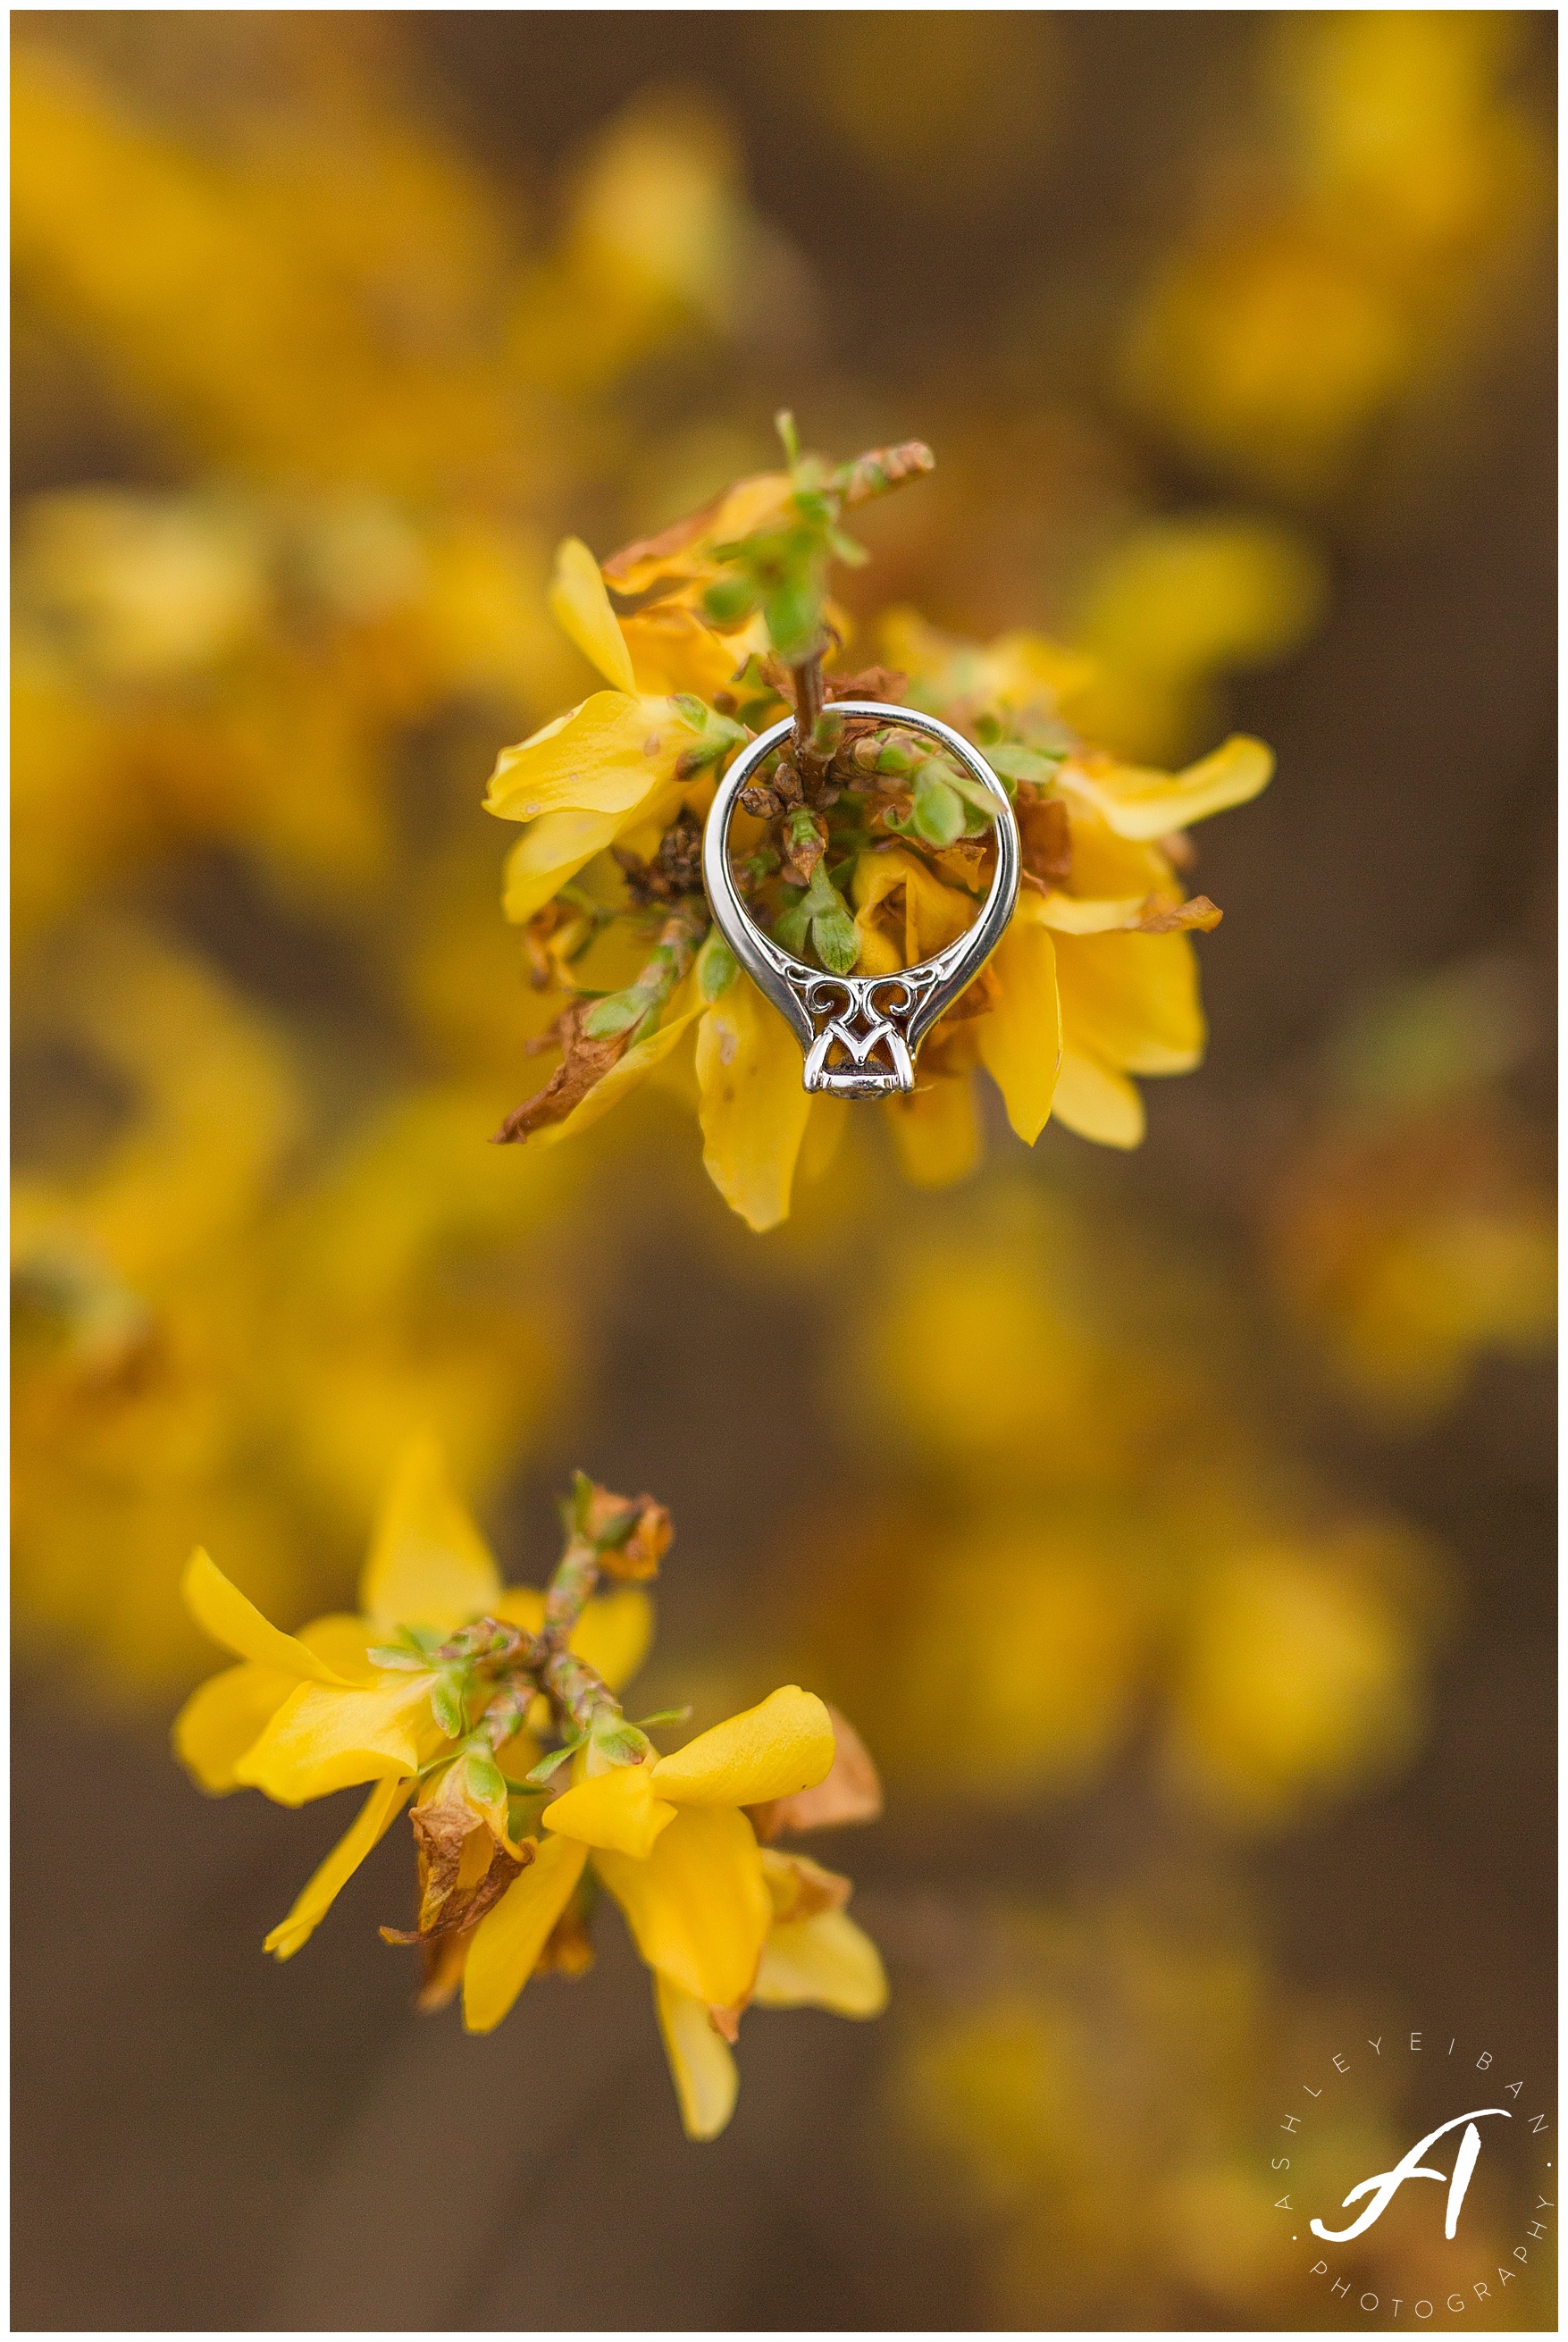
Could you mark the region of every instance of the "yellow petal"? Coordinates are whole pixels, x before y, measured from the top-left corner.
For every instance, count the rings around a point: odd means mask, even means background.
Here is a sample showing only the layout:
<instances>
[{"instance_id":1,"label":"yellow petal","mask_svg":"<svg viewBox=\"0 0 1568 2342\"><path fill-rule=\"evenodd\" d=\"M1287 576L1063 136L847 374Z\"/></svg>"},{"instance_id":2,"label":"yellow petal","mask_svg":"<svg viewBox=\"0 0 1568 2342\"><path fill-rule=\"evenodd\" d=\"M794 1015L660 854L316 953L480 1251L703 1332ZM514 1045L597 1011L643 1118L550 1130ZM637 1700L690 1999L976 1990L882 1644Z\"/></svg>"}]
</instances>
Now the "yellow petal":
<instances>
[{"instance_id":1,"label":"yellow petal","mask_svg":"<svg viewBox=\"0 0 1568 2342\"><path fill-rule=\"evenodd\" d=\"M674 601L655 604L623 622L623 634L635 673L635 686L647 693L692 693L707 700L731 685L750 647L740 640L717 635L684 603Z\"/></svg>"},{"instance_id":2,"label":"yellow petal","mask_svg":"<svg viewBox=\"0 0 1568 2342\"><path fill-rule=\"evenodd\" d=\"M1064 799L1069 826L1071 875L1066 889L1070 900L1101 902L1137 898L1141 906L1151 893L1166 894L1181 891L1173 864L1158 844L1119 837L1095 812L1078 799Z\"/></svg>"},{"instance_id":3,"label":"yellow petal","mask_svg":"<svg viewBox=\"0 0 1568 2342\"><path fill-rule=\"evenodd\" d=\"M1146 1126L1142 1100L1134 1084L1094 1058L1064 1048L1053 1106L1054 1119L1084 1138L1128 1150L1141 1145Z\"/></svg>"},{"instance_id":4,"label":"yellow petal","mask_svg":"<svg viewBox=\"0 0 1568 2342\"><path fill-rule=\"evenodd\" d=\"M963 697L994 708L1037 708L1052 713L1094 678L1097 662L1083 654L1066 650L1042 636L1022 630L1004 635L987 648L944 635L910 610L894 610L882 623L882 647L890 664L906 671L915 685L934 690L939 700Z\"/></svg>"},{"instance_id":5,"label":"yellow petal","mask_svg":"<svg viewBox=\"0 0 1568 2342\"><path fill-rule=\"evenodd\" d=\"M705 1013L698 1030L695 1058L704 1167L724 1199L755 1232L769 1229L787 1218L795 1163L804 1136L812 1099L804 1086L804 1061L799 1045L784 1020L743 973Z\"/></svg>"},{"instance_id":6,"label":"yellow petal","mask_svg":"<svg viewBox=\"0 0 1568 2342\"><path fill-rule=\"evenodd\" d=\"M577 538L569 536L559 545L548 599L550 611L567 636L614 687L631 696L637 690L631 656L608 596L597 562L586 545Z\"/></svg>"},{"instance_id":7,"label":"yellow petal","mask_svg":"<svg viewBox=\"0 0 1568 2342\"><path fill-rule=\"evenodd\" d=\"M747 535L771 520L783 519L795 486L790 474L755 475L736 482L705 506L655 535L629 545L605 562L604 574L624 595L640 594L658 579L700 575L713 565L706 548Z\"/></svg>"},{"instance_id":8,"label":"yellow petal","mask_svg":"<svg viewBox=\"0 0 1568 2342\"><path fill-rule=\"evenodd\" d=\"M485 1542L449 1485L440 1447L428 1435L420 1435L406 1448L389 1487L361 1582L360 1599L365 1615L388 1627L422 1625L447 1634L472 1618L487 1614L502 1593L500 1576Z\"/></svg>"},{"instance_id":9,"label":"yellow petal","mask_svg":"<svg viewBox=\"0 0 1568 2342\"><path fill-rule=\"evenodd\" d=\"M239 1787L233 1768L298 1684L298 1676L247 1661L211 1677L193 1692L176 1716L171 1734L175 1753L207 1794L223 1795Z\"/></svg>"},{"instance_id":10,"label":"yellow petal","mask_svg":"<svg viewBox=\"0 0 1568 2342\"><path fill-rule=\"evenodd\" d=\"M733 2053L711 2023L707 2006L656 1972L654 1980L656 2013L686 2137L700 2141L714 2138L726 2127L738 2095L738 2074Z\"/></svg>"},{"instance_id":11,"label":"yellow petal","mask_svg":"<svg viewBox=\"0 0 1568 2342\"><path fill-rule=\"evenodd\" d=\"M1188 1071L1201 1060L1206 1034L1199 996L1196 953L1188 936L1179 932L1163 936L1134 935L1059 937L1055 947L1064 1047L1133 1074L1162 1075Z\"/></svg>"},{"instance_id":12,"label":"yellow petal","mask_svg":"<svg viewBox=\"0 0 1568 2342\"><path fill-rule=\"evenodd\" d=\"M298 1641L350 1682L363 1687L376 1679L376 1671L366 1656L369 1646L385 1639L379 1627L369 1618L356 1615L334 1613L311 1621L299 1629Z\"/></svg>"},{"instance_id":13,"label":"yellow petal","mask_svg":"<svg viewBox=\"0 0 1568 2342\"><path fill-rule=\"evenodd\" d=\"M494 1605L494 1615L532 1633L537 1633L544 1624L544 1596L541 1589L526 1586L506 1586Z\"/></svg>"},{"instance_id":14,"label":"yellow petal","mask_svg":"<svg viewBox=\"0 0 1568 2342\"><path fill-rule=\"evenodd\" d=\"M829 1712L819 1697L791 1685L774 1691L764 1701L702 1734L680 1750L657 1761L651 1769L657 1793L683 1806L740 1807L780 1797L818 1784L830 1770L835 1750Z\"/></svg>"},{"instance_id":15,"label":"yellow petal","mask_svg":"<svg viewBox=\"0 0 1568 2342\"><path fill-rule=\"evenodd\" d=\"M297 1681L303 1677L325 1685L341 1685L345 1679L296 1637L276 1629L224 1576L203 1549L196 1548L186 1566L180 1587L188 1610L211 1638L239 1656L284 1672Z\"/></svg>"},{"instance_id":16,"label":"yellow petal","mask_svg":"<svg viewBox=\"0 0 1568 2342\"><path fill-rule=\"evenodd\" d=\"M1136 921L1148 897L1144 896L1126 897L1079 897L1054 890L1039 901L1037 917L1044 926L1069 935L1096 934L1126 929Z\"/></svg>"},{"instance_id":17,"label":"yellow petal","mask_svg":"<svg viewBox=\"0 0 1568 2342\"><path fill-rule=\"evenodd\" d=\"M1059 707L1072 700L1095 679L1099 662L1083 651L1068 649L1028 630L1016 630L996 639L986 654L995 693L1006 705L1034 706L1044 700Z\"/></svg>"},{"instance_id":18,"label":"yellow petal","mask_svg":"<svg viewBox=\"0 0 1568 2342\"><path fill-rule=\"evenodd\" d=\"M534 1968L550 1934L576 1886L587 1858L585 1847L575 1840L563 1837L543 1841L532 1864L521 1873L474 1935L463 1977L463 2021L467 2031L481 2033L493 2029L505 2017Z\"/></svg>"},{"instance_id":19,"label":"yellow petal","mask_svg":"<svg viewBox=\"0 0 1568 2342\"><path fill-rule=\"evenodd\" d=\"M914 1092L888 1097L884 1103L904 1174L914 1185L936 1189L956 1183L971 1174L980 1159L981 1137L972 1079L966 1072L955 1077L921 1077Z\"/></svg>"},{"instance_id":20,"label":"yellow petal","mask_svg":"<svg viewBox=\"0 0 1568 2342\"><path fill-rule=\"evenodd\" d=\"M635 833L646 825L654 836L644 843L648 854L656 851L656 842L691 795L691 786L673 780L639 800L630 810L604 812L570 809L545 814L529 824L506 857L503 898L504 915L514 924L524 924L593 859L624 838L636 845Z\"/></svg>"},{"instance_id":21,"label":"yellow petal","mask_svg":"<svg viewBox=\"0 0 1568 2342\"><path fill-rule=\"evenodd\" d=\"M655 789L674 780L677 760L696 736L668 698L607 690L592 696L564 719L546 726L528 740L501 752L484 800L486 809L503 818L523 821L569 808L626 815Z\"/></svg>"},{"instance_id":22,"label":"yellow petal","mask_svg":"<svg viewBox=\"0 0 1568 2342\"><path fill-rule=\"evenodd\" d=\"M1233 736L1208 756L1174 776L1095 756L1076 756L1059 769L1058 783L1064 791L1092 806L1117 835L1133 840L1150 840L1253 799L1266 786L1273 772L1273 754L1263 743L1245 736Z\"/></svg>"},{"instance_id":23,"label":"yellow petal","mask_svg":"<svg viewBox=\"0 0 1568 2342\"><path fill-rule=\"evenodd\" d=\"M515 924L524 924L596 856L614 844L626 817L624 814L568 810L545 815L531 823L508 854L504 867L503 908L505 918Z\"/></svg>"},{"instance_id":24,"label":"yellow petal","mask_svg":"<svg viewBox=\"0 0 1568 2342\"><path fill-rule=\"evenodd\" d=\"M774 1927L764 1947L753 1997L758 2005L786 2007L815 2005L848 2017L867 2018L880 2015L889 1997L886 1979L878 1948L844 1911L830 1911Z\"/></svg>"},{"instance_id":25,"label":"yellow petal","mask_svg":"<svg viewBox=\"0 0 1568 2342\"><path fill-rule=\"evenodd\" d=\"M644 1961L709 2007L734 2007L749 1995L773 1913L754 1836L744 1814L721 1807L679 1813L644 1861L608 1849L594 1853L595 1867L624 1909Z\"/></svg>"},{"instance_id":26,"label":"yellow petal","mask_svg":"<svg viewBox=\"0 0 1568 2342\"><path fill-rule=\"evenodd\" d=\"M349 1878L385 1834L406 1801L413 1786L410 1782L389 1779L376 1783L352 1827L313 1875L285 1919L265 1937L264 1948L282 1961L292 1957L305 1943Z\"/></svg>"},{"instance_id":27,"label":"yellow petal","mask_svg":"<svg viewBox=\"0 0 1568 2342\"><path fill-rule=\"evenodd\" d=\"M903 889L904 966L911 966L947 946L972 924L979 907L972 895L943 885L923 860L901 846L871 849L858 856L851 891L856 909L856 926L862 940L861 972L881 973L886 938L875 914L889 896Z\"/></svg>"},{"instance_id":28,"label":"yellow petal","mask_svg":"<svg viewBox=\"0 0 1568 2342\"><path fill-rule=\"evenodd\" d=\"M561 1122L547 1126L532 1135L531 1145L549 1146L575 1136L589 1128L671 1055L689 1026L702 1012L703 1003L694 991L687 1005L679 1006L673 1001L659 1029L629 1048Z\"/></svg>"},{"instance_id":29,"label":"yellow petal","mask_svg":"<svg viewBox=\"0 0 1568 2342\"><path fill-rule=\"evenodd\" d=\"M442 1737L429 1712L430 1676L398 1673L368 1688L299 1685L234 1768L234 1778L287 1806L298 1804L368 1780L412 1776Z\"/></svg>"},{"instance_id":30,"label":"yellow petal","mask_svg":"<svg viewBox=\"0 0 1568 2342\"><path fill-rule=\"evenodd\" d=\"M1056 954L1050 933L1037 911L1021 904L993 959L997 989L992 1007L980 1020L977 1038L980 1058L1002 1092L1011 1128L1028 1144L1034 1144L1049 1117L1062 1053L1062 1020L1056 976Z\"/></svg>"},{"instance_id":31,"label":"yellow petal","mask_svg":"<svg viewBox=\"0 0 1568 2342\"><path fill-rule=\"evenodd\" d=\"M654 1795L651 1765L619 1766L577 1783L543 1810L544 1828L596 1848L609 1849L639 1861L647 1859L661 1834L675 1817L675 1806Z\"/></svg>"},{"instance_id":32,"label":"yellow petal","mask_svg":"<svg viewBox=\"0 0 1568 2342\"><path fill-rule=\"evenodd\" d=\"M646 1655L654 1632L653 1605L645 1592L638 1586L624 1586L595 1598L586 1606L570 1638L569 1648L600 1674L613 1690L618 1690L634 1676Z\"/></svg>"}]
</instances>

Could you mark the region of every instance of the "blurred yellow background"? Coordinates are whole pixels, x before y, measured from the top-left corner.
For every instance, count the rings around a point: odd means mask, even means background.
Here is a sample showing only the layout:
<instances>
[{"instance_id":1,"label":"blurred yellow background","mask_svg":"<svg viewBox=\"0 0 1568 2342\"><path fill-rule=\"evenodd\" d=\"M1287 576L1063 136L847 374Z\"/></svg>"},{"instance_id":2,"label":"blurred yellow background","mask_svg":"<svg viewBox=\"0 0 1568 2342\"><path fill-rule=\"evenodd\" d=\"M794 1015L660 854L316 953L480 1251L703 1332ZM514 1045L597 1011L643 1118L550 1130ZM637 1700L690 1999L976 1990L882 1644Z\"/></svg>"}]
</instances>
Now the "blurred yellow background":
<instances>
[{"instance_id":1,"label":"blurred yellow background","mask_svg":"<svg viewBox=\"0 0 1568 2342\"><path fill-rule=\"evenodd\" d=\"M1271 2226L1266 2142L1281 2072L1342 2021L1490 2027L1543 2071L1551 2037L1551 20L1537 14L25 14L14 25L17 2324L35 2327L1293 2327L1334 2323ZM853 1124L794 1219L764 1240L732 1221L703 1179L687 1119L653 1087L574 1149L486 1145L544 1013L498 905L506 833L478 808L504 743L590 687L544 606L553 548L568 531L604 555L773 460L768 418L793 405L808 444L844 454L917 434L934 445L931 481L866 514L873 556L841 584L868 657L882 612L976 637L1035 626L1094 662L1083 726L1122 755L1175 761L1235 726L1270 739L1279 774L1259 804L1203 832L1198 880L1227 916L1203 943L1209 1065L1154 1089L1144 1146L1132 1155L994 1133L986 1170L941 1195L898 1184L876 1117ZM888 1782L888 1817L856 1846L857 1911L885 1943L894 2004L876 2028L749 2019L747 2094L732 2132L687 2148L613 1948L577 1986L548 1979L487 2042L414 2020L412 1978L374 1925L404 1901L389 1857L367 1866L306 1956L275 1970L258 1956L337 1817L203 1805L162 1736L179 1696L210 1661L175 1592L197 1538L283 1624L342 1602L391 1462L430 1426L515 1577L553 1558L548 1497L580 1464L673 1506L649 1700L698 1691L699 1723L794 1675L839 1701ZM1408 2143L1396 2099L1344 2144L1347 2184ZM1501 2238L1527 2186L1499 2157L1473 2215ZM1413 2228L1379 2267L1385 2289L1428 2281ZM85 1776L115 1788L62 1864ZM1493 2322L1550 2318L1535 2271Z\"/></svg>"}]
</instances>

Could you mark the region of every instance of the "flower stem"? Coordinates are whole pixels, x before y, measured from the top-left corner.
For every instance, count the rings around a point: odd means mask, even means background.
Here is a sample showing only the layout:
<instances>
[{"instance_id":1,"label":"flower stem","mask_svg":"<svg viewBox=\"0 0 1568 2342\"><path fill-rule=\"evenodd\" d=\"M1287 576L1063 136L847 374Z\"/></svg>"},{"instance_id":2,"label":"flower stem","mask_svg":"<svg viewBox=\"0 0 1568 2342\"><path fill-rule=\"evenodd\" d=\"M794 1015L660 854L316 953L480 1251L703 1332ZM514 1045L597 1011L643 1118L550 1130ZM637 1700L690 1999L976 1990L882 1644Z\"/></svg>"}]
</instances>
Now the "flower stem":
<instances>
[{"instance_id":1,"label":"flower stem","mask_svg":"<svg viewBox=\"0 0 1568 2342\"><path fill-rule=\"evenodd\" d=\"M579 1530L573 1531L546 1592L542 1634L544 1638L564 1646L595 1589L599 1574L599 1549L594 1540Z\"/></svg>"},{"instance_id":2,"label":"flower stem","mask_svg":"<svg viewBox=\"0 0 1568 2342\"><path fill-rule=\"evenodd\" d=\"M797 752L808 747L812 732L824 707L823 656L819 650L802 664L791 669L794 684L795 722L794 726Z\"/></svg>"}]
</instances>

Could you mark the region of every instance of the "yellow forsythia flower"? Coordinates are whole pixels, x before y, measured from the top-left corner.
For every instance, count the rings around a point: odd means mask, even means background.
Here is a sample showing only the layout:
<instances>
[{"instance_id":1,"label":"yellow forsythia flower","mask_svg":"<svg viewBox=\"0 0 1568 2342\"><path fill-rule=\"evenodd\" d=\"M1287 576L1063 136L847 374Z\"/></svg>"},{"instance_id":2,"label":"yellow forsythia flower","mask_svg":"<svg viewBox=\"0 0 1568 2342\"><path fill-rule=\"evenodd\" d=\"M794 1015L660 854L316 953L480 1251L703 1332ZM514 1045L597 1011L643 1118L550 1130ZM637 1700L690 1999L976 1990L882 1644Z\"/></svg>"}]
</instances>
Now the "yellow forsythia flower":
<instances>
[{"instance_id":1,"label":"yellow forsythia flower","mask_svg":"<svg viewBox=\"0 0 1568 2342\"><path fill-rule=\"evenodd\" d=\"M764 581L798 553L801 471L744 479L704 511L599 565L577 538L560 546L551 599L556 617L610 686L498 756L484 804L524 828L506 866L505 914L528 926L535 962L564 994L562 1074L504 1126L503 1136L555 1138L582 1129L694 1034L694 1060L706 1169L728 1204L758 1230L787 1216L796 1160L838 1102L804 1095L794 1037L721 946L704 954L691 981L628 989L624 1039L590 1046L595 1014L572 1003L624 985L653 913L679 902L705 926L696 849L717 771L743 739L785 707L784 670L770 656L766 591L724 585L737 540L767 548L753 564ZM1272 754L1258 741L1237 736L1176 775L1121 762L1078 736L1064 718L1094 681L1094 663L1028 634L1007 635L985 650L945 639L906 613L884 626L888 667L857 679L829 666L826 693L907 700L941 714L985 747L1016 794L1026 876L1011 926L985 972L927 1039L914 1092L884 1108L905 1172L920 1184L944 1185L971 1169L980 1152L973 1071L982 1066L1001 1090L1013 1130L1032 1145L1051 1116L1096 1142L1131 1147L1144 1136L1144 1108L1132 1076L1180 1073L1199 1063L1205 1040L1190 930L1218 924L1214 906L1183 893L1188 826L1255 797L1272 776ZM856 827L864 773L845 750L821 831L861 973L890 973L950 943L974 919L984 887L984 839L930 831L897 811ZM733 834L764 877L780 865L767 822L743 811Z\"/></svg>"},{"instance_id":2,"label":"yellow forsythia flower","mask_svg":"<svg viewBox=\"0 0 1568 2342\"><path fill-rule=\"evenodd\" d=\"M183 1706L173 1728L176 1753L209 1795L255 1786L276 1802L295 1806L360 1783L376 1784L355 1827L315 1874L265 1947L285 1958L300 1948L345 1882L407 1800L422 1765L444 1737L429 1712L430 1674L380 1666L367 1655L408 1628L437 1640L476 1616L490 1615L534 1630L543 1617L543 1595L531 1586L505 1586L476 1526L448 1487L439 1453L426 1438L411 1446L391 1485L360 1581L358 1614L329 1614L289 1636L274 1627L199 1549L183 1580L185 1601L200 1626L241 1662L202 1684ZM635 1673L652 1637L652 1606L645 1592L628 1586L589 1604L572 1645L614 1687Z\"/></svg>"},{"instance_id":3,"label":"yellow forsythia flower","mask_svg":"<svg viewBox=\"0 0 1568 2342\"><path fill-rule=\"evenodd\" d=\"M505 2016L564 1924L588 1863L621 1907L654 1979L656 2010L688 2135L711 2138L730 2118L738 2083L730 2047L745 2005L819 2006L857 2018L880 2013L887 1990L876 1948L844 1913L850 1884L807 1859L758 1843L757 1827L789 1827L789 1805L848 1764L857 1785L802 1817L801 1827L869 1815L876 1807L854 1772L867 1764L856 1742L844 1751L822 1700L790 1685L667 1756L626 1763L589 1738L562 1794L530 1787L550 1713L539 1696L490 1757L442 1703L445 1643L479 1620L535 1636L546 1620L546 1596L531 1586L505 1586L481 1535L447 1485L437 1449L424 1439L411 1447L391 1487L360 1583L360 1613L320 1617L292 1636L273 1626L199 1549L185 1573L185 1597L199 1625L239 1660L194 1692L173 1727L176 1753L211 1795L249 1786L288 1806L369 1784L363 1809L265 1943L280 1960L294 1956L411 1798L422 1863L421 1928L438 1948L422 2000L434 2007L461 1981L466 2027L488 2032ZM588 1600L569 1636L568 1653L613 1693L636 1671L652 1635L652 1604L639 1585ZM514 1838L509 1808L542 1820L544 1837ZM567 1947L546 1964L571 1968L592 1956ZM473 1890L493 1872L497 1892L474 1904Z\"/></svg>"}]
</instances>

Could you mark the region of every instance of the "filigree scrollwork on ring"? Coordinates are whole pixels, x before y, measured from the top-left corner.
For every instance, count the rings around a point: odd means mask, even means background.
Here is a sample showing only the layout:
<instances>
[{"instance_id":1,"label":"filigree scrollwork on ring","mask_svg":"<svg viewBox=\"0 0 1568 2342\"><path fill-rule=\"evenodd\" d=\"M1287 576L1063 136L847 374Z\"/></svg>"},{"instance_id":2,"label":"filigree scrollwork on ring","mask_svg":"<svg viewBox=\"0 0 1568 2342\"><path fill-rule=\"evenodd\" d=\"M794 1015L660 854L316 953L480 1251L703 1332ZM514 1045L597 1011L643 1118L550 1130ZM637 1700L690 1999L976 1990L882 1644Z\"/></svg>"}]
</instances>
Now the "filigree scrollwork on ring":
<instances>
[{"instance_id":1,"label":"filigree scrollwork on ring","mask_svg":"<svg viewBox=\"0 0 1568 2342\"><path fill-rule=\"evenodd\" d=\"M1004 931L1016 900L1020 861L1017 825L1004 786L971 743L936 717L900 706L846 700L836 704L844 716L872 717L937 738L995 800L996 864L990 887L974 924L944 950L908 969L874 976L829 974L788 952L754 922L734 878L726 846L730 820L741 790L765 758L794 729L790 717L767 729L741 752L721 780L704 838L704 879L714 918L744 968L794 1030L804 1054L804 1087L844 1096L872 1096L912 1090L917 1050L927 1031L979 972Z\"/></svg>"},{"instance_id":2,"label":"filigree scrollwork on ring","mask_svg":"<svg viewBox=\"0 0 1568 2342\"><path fill-rule=\"evenodd\" d=\"M852 1097L910 1089L914 1080L914 1056L905 1035L909 1017L935 978L913 983L903 974L873 977L798 975L792 969L789 979L814 1028L814 1036L805 1055L804 1087ZM835 1062L832 1053L835 1046L844 1053Z\"/></svg>"}]
</instances>

